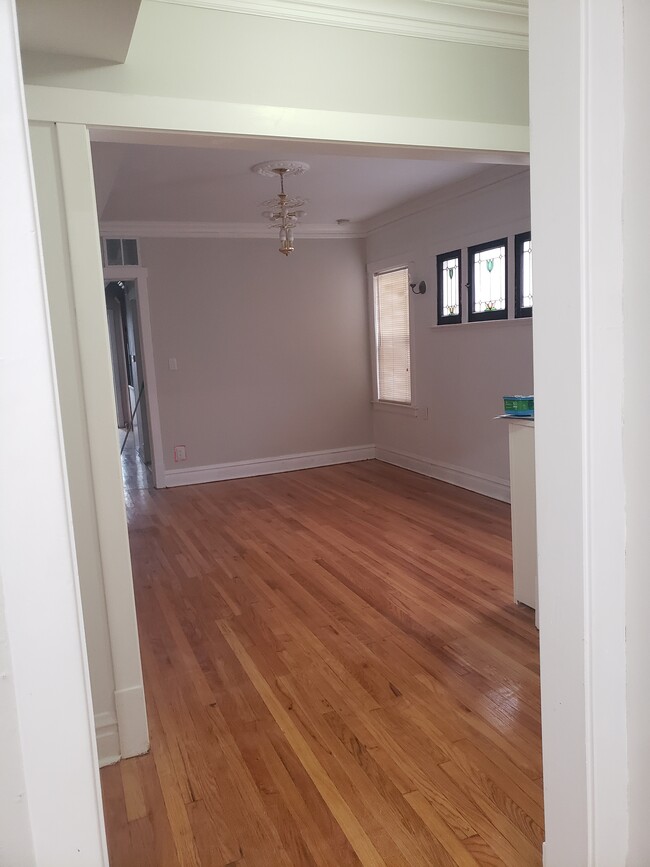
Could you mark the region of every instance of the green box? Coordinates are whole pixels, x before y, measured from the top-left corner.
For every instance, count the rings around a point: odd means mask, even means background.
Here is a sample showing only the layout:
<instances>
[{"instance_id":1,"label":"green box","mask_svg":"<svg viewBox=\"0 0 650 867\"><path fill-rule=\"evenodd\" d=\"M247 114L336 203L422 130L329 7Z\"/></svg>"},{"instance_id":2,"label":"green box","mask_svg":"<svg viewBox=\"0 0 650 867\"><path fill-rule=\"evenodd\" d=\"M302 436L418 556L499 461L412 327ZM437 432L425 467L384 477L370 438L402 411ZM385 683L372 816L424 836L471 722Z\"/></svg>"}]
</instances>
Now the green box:
<instances>
[{"instance_id":1,"label":"green box","mask_svg":"<svg viewBox=\"0 0 650 867\"><path fill-rule=\"evenodd\" d=\"M532 416L534 413L534 396L513 395L515 396L504 396L504 412L506 415L519 416Z\"/></svg>"}]
</instances>

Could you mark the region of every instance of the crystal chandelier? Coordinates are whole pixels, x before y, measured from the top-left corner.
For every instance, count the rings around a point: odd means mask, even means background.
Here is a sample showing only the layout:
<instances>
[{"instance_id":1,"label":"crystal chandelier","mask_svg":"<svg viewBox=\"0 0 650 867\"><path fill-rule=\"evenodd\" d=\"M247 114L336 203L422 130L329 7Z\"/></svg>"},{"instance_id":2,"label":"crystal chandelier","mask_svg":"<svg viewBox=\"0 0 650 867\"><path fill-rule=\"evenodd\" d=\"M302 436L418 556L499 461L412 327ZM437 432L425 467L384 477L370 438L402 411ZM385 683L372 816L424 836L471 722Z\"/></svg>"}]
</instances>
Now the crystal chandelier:
<instances>
[{"instance_id":1,"label":"crystal chandelier","mask_svg":"<svg viewBox=\"0 0 650 867\"><path fill-rule=\"evenodd\" d=\"M280 252L286 256L294 251L294 230L300 220L306 213L302 208L306 204L306 200L294 197L290 197L285 193L284 186L285 176L305 173L309 168L307 163L281 161L264 163L253 166L253 171L262 175L280 177L280 193L274 198L263 202L261 206L267 208L261 215L269 220L270 227L279 229Z\"/></svg>"}]
</instances>

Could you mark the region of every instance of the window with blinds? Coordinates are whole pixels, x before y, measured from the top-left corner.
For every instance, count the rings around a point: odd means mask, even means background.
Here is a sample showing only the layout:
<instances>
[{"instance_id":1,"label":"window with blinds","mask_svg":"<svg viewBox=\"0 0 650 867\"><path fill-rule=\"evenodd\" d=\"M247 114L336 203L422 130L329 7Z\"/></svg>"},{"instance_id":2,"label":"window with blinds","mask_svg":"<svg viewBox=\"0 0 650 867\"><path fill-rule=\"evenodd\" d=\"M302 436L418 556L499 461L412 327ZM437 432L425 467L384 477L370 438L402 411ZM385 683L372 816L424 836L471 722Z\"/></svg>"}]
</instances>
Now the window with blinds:
<instances>
[{"instance_id":1,"label":"window with blinds","mask_svg":"<svg viewBox=\"0 0 650 867\"><path fill-rule=\"evenodd\" d=\"M375 274L374 283L377 388L378 400L409 404L411 401L410 338L409 305L409 282L408 269L403 268Z\"/></svg>"}]
</instances>

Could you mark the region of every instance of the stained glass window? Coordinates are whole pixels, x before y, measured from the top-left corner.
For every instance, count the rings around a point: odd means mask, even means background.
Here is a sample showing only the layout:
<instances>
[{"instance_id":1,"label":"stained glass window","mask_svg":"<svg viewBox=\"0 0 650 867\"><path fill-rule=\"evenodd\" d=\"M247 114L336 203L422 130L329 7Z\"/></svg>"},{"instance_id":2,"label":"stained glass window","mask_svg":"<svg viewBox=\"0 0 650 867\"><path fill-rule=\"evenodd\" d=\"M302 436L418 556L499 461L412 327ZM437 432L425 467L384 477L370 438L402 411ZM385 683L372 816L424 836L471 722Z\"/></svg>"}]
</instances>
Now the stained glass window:
<instances>
[{"instance_id":1,"label":"stained glass window","mask_svg":"<svg viewBox=\"0 0 650 867\"><path fill-rule=\"evenodd\" d=\"M532 316L533 300L532 263L532 247L531 234L528 232L520 234L515 237L515 254L516 258L515 271L515 283L516 295L515 312L517 317Z\"/></svg>"},{"instance_id":2,"label":"stained glass window","mask_svg":"<svg viewBox=\"0 0 650 867\"><path fill-rule=\"evenodd\" d=\"M507 239L499 240L469 248L468 257L470 275L468 284L469 292L469 321L477 321L489 319L507 319Z\"/></svg>"},{"instance_id":3,"label":"stained glass window","mask_svg":"<svg viewBox=\"0 0 650 867\"><path fill-rule=\"evenodd\" d=\"M438 290L438 324L444 324L457 323L461 321L461 296L460 292L461 282L461 250L443 254L437 256Z\"/></svg>"}]
</instances>

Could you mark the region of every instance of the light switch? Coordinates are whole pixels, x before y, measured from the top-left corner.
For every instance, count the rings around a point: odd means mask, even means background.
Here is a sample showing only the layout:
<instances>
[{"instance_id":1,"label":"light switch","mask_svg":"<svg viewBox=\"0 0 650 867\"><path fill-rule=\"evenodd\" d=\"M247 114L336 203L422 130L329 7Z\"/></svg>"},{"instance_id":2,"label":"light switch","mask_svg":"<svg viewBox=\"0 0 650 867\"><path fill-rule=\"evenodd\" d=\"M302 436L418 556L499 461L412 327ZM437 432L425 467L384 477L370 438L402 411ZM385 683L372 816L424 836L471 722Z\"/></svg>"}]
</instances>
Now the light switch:
<instances>
[{"instance_id":1,"label":"light switch","mask_svg":"<svg viewBox=\"0 0 650 867\"><path fill-rule=\"evenodd\" d=\"M176 358L169 358L169 369L173 371L175 371L178 369L177 360Z\"/></svg>"}]
</instances>

